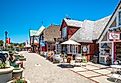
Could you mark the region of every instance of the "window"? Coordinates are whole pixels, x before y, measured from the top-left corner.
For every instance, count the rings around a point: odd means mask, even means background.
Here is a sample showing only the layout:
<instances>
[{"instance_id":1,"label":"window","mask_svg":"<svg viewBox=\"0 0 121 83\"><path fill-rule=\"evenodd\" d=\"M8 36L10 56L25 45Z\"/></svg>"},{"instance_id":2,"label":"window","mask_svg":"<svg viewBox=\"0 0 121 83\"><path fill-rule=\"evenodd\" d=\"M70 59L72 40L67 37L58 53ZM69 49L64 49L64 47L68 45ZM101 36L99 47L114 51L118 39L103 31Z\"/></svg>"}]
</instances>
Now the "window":
<instances>
[{"instance_id":1,"label":"window","mask_svg":"<svg viewBox=\"0 0 121 83\"><path fill-rule=\"evenodd\" d=\"M56 44L56 49L57 53L61 52L61 45L60 44Z\"/></svg>"},{"instance_id":2,"label":"window","mask_svg":"<svg viewBox=\"0 0 121 83\"><path fill-rule=\"evenodd\" d=\"M71 53L70 50L70 45L67 45L67 53L70 54Z\"/></svg>"},{"instance_id":3,"label":"window","mask_svg":"<svg viewBox=\"0 0 121 83\"><path fill-rule=\"evenodd\" d=\"M62 38L66 38L67 36L67 27L64 27L62 30Z\"/></svg>"},{"instance_id":4,"label":"window","mask_svg":"<svg viewBox=\"0 0 121 83\"><path fill-rule=\"evenodd\" d=\"M121 25L121 10L119 13L119 19L118 22L119 20L119 25Z\"/></svg>"},{"instance_id":5,"label":"window","mask_svg":"<svg viewBox=\"0 0 121 83\"><path fill-rule=\"evenodd\" d=\"M74 54L78 53L78 46L74 45L71 45L71 53Z\"/></svg>"}]
</instances>

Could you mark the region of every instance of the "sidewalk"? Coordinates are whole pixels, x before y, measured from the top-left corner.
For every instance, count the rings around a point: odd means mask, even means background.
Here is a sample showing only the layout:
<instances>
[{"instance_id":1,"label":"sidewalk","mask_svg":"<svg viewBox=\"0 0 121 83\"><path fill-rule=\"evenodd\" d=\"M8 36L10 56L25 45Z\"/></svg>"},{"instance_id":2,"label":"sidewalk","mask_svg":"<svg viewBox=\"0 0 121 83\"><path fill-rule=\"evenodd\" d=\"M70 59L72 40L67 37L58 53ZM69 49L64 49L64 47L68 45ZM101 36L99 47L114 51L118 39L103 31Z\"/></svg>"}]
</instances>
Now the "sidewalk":
<instances>
[{"instance_id":1,"label":"sidewalk","mask_svg":"<svg viewBox=\"0 0 121 83\"><path fill-rule=\"evenodd\" d=\"M78 73L77 74L86 78L94 81L98 83L115 83L109 80L109 78L110 78L112 74L111 75L112 68L111 68L108 66L103 65L99 64L96 64L89 62L86 66L85 68L84 66L71 68L69 70L73 71L74 73Z\"/></svg>"}]
</instances>

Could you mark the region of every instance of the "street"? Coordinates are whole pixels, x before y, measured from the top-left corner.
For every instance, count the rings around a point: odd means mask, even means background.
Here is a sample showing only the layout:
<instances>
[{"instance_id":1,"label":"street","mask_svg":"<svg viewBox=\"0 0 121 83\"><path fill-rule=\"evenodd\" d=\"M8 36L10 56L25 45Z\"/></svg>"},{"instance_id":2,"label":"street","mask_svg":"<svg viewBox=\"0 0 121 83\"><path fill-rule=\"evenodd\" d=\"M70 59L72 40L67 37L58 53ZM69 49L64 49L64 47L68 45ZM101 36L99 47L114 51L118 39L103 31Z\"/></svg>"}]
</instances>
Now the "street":
<instances>
[{"instance_id":1,"label":"street","mask_svg":"<svg viewBox=\"0 0 121 83\"><path fill-rule=\"evenodd\" d=\"M37 54L33 53L22 52L22 53L26 58L27 59L24 63L25 68L24 73L23 77L24 75L25 79L31 80L29 81L32 83L94 83L94 82L75 73L67 69L63 69L52 63L47 60L41 56Z\"/></svg>"}]
</instances>

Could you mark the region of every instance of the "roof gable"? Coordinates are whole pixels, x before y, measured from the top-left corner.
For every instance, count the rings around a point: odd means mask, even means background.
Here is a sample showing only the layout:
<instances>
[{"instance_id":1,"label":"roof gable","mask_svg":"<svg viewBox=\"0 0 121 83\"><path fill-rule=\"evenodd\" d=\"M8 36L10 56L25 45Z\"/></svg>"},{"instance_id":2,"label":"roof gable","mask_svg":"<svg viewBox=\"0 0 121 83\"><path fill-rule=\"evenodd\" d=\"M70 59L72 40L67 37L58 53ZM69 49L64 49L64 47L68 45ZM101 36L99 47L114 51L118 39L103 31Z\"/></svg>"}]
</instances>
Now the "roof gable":
<instances>
[{"instance_id":1,"label":"roof gable","mask_svg":"<svg viewBox=\"0 0 121 83\"><path fill-rule=\"evenodd\" d=\"M48 42L54 42L54 38L60 38L61 37L60 30L60 26L54 25L50 25L49 27L44 30L44 40Z\"/></svg>"},{"instance_id":2,"label":"roof gable","mask_svg":"<svg viewBox=\"0 0 121 83\"><path fill-rule=\"evenodd\" d=\"M45 27L43 25L38 29L40 30L30 30L30 36L37 36L42 35L40 34L44 31Z\"/></svg>"},{"instance_id":3,"label":"roof gable","mask_svg":"<svg viewBox=\"0 0 121 83\"><path fill-rule=\"evenodd\" d=\"M42 25L37 32L38 37L40 35L41 35L45 28L43 25Z\"/></svg>"},{"instance_id":4,"label":"roof gable","mask_svg":"<svg viewBox=\"0 0 121 83\"><path fill-rule=\"evenodd\" d=\"M37 30L30 30L30 36L36 36L37 32Z\"/></svg>"},{"instance_id":5,"label":"roof gable","mask_svg":"<svg viewBox=\"0 0 121 83\"><path fill-rule=\"evenodd\" d=\"M65 18L62 20L66 22L65 23L68 25L66 26L77 27L82 27L82 22L77 20L74 20Z\"/></svg>"},{"instance_id":6,"label":"roof gable","mask_svg":"<svg viewBox=\"0 0 121 83\"><path fill-rule=\"evenodd\" d=\"M92 42L92 40L98 39L104 28L108 21L110 17L109 15L108 17L106 17L96 21L84 20L84 22L82 24L82 28L79 29L70 39L80 42Z\"/></svg>"}]
</instances>

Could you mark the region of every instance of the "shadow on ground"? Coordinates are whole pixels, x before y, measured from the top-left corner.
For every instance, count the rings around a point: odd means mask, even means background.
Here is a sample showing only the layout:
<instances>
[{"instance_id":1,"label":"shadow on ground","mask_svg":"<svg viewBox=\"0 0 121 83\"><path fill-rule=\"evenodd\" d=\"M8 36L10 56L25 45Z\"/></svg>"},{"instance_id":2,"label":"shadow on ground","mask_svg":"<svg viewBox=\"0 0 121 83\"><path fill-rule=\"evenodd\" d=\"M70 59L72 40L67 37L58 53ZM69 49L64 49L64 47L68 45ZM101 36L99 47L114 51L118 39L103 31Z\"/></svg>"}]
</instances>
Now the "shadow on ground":
<instances>
[{"instance_id":1,"label":"shadow on ground","mask_svg":"<svg viewBox=\"0 0 121 83\"><path fill-rule=\"evenodd\" d=\"M60 64L56 66L59 66L57 67L66 68L74 68L74 65L68 64Z\"/></svg>"},{"instance_id":2,"label":"shadow on ground","mask_svg":"<svg viewBox=\"0 0 121 83\"><path fill-rule=\"evenodd\" d=\"M115 82L116 79L114 78L109 77L109 78L106 79L111 82ZM121 83L121 80L117 80L117 82L115 83Z\"/></svg>"}]
</instances>

